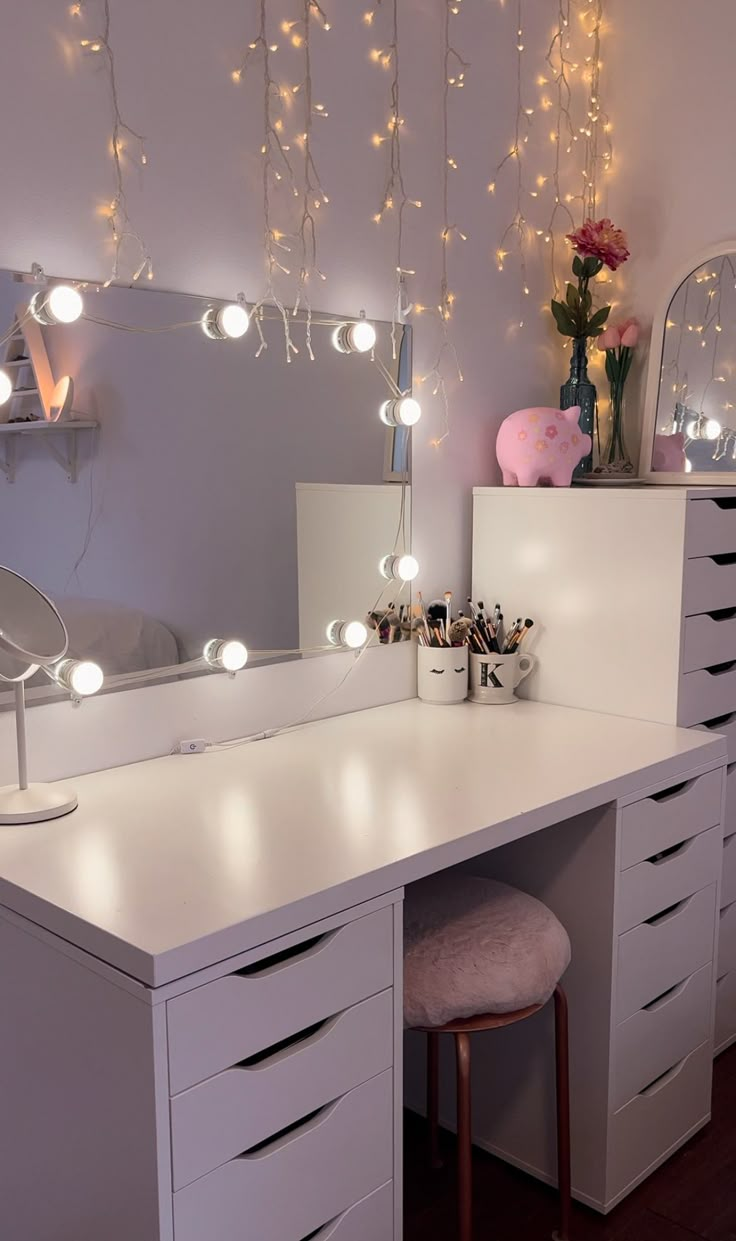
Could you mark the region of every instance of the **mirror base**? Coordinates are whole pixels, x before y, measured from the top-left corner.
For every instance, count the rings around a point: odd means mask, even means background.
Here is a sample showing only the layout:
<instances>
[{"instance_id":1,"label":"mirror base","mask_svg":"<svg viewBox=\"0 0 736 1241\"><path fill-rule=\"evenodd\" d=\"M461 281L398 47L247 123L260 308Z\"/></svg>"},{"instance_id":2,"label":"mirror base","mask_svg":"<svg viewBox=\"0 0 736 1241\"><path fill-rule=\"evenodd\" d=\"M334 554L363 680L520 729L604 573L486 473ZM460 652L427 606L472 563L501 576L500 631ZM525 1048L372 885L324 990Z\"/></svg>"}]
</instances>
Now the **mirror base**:
<instances>
[{"instance_id":1,"label":"mirror base","mask_svg":"<svg viewBox=\"0 0 736 1241\"><path fill-rule=\"evenodd\" d=\"M28 789L22 790L16 786L6 786L0 789L0 825L23 824L47 821L71 813L77 806L77 796L68 786L52 784L31 784Z\"/></svg>"}]
</instances>

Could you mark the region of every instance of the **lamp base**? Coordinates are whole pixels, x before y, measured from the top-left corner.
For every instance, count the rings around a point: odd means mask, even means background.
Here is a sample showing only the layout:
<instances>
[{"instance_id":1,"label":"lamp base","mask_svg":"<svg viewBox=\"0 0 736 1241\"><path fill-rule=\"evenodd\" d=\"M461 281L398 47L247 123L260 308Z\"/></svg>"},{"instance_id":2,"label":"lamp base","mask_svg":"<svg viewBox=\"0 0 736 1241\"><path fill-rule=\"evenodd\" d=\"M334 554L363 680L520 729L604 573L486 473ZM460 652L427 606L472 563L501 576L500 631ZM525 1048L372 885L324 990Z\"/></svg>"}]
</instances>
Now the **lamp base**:
<instances>
[{"instance_id":1,"label":"lamp base","mask_svg":"<svg viewBox=\"0 0 736 1241\"><path fill-rule=\"evenodd\" d=\"M16 786L6 786L0 789L0 825L23 824L47 821L70 813L78 806L77 796L69 786L58 784L31 784L27 789L23 790Z\"/></svg>"}]
</instances>

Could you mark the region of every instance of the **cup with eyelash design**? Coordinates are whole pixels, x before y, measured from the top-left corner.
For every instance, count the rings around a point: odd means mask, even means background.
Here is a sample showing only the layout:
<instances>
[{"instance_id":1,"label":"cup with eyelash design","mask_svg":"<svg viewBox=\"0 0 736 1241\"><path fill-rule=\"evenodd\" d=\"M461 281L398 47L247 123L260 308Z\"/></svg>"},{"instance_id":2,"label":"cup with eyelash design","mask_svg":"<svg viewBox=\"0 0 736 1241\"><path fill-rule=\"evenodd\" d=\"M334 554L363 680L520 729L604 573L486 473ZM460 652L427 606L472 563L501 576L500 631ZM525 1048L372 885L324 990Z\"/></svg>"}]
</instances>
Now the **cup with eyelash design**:
<instances>
[{"instance_id":1,"label":"cup with eyelash design","mask_svg":"<svg viewBox=\"0 0 736 1241\"><path fill-rule=\"evenodd\" d=\"M417 646L418 676L418 696L423 702L435 705L454 705L464 701L468 692L468 647L464 645L452 647Z\"/></svg>"}]
</instances>

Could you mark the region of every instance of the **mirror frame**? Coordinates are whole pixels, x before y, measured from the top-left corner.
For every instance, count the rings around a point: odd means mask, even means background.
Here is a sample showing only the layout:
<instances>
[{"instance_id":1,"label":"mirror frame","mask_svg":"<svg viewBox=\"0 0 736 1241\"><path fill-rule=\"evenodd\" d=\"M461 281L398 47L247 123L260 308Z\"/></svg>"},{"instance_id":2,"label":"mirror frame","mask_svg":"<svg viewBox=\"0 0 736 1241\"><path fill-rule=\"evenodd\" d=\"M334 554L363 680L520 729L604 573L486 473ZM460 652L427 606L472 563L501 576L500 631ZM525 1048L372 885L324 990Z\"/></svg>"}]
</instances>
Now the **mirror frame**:
<instances>
[{"instance_id":1,"label":"mirror frame","mask_svg":"<svg viewBox=\"0 0 736 1241\"><path fill-rule=\"evenodd\" d=\"M715 243L702 250L676 270L674 287L659 302L653 322L650 343L650 354L645 393L644 414L640 447L639 480L651 485L676 485L692 487L709 487L736 486L736 471L694 471L690 473L653 471L651 466L656 425L663 352L667 318L672 301L682 285L699 267L725 255L732 254L736 259L736 239L729 239L719 243Z\"/></svg>"}]
</instances>

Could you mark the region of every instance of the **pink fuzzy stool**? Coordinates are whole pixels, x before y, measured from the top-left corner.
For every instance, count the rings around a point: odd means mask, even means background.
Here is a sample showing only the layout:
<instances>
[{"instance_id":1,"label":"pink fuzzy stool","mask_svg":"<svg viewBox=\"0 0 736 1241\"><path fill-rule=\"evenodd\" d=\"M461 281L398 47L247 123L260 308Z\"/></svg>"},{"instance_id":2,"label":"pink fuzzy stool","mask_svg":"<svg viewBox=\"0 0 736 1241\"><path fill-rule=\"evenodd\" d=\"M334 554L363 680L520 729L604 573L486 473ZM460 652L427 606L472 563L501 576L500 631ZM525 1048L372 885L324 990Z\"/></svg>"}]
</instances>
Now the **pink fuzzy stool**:
<instances>
[{"instance_id":1,"label":"pink fuzzy stool","mask_svg":"<svg viewBox=\"0 0 736 1241\"><path fill-rule=\"evenodd\" d=\"M405 904L404 988L405 1025L428 1035L427 1092L432 1165L441 1166L438 1143L439 1035L447 1032L455 1038L457 1077L458 1193L459 1241L472 1241L472 1173L470 1067L470 1035L504 1027L534 1015L554 996L556 1061L558 1169L560 1212L559 1241L568 1241L571 1204L568 1035L567 1000L559 981L570 961L570 942L564 927L544 904L524 892L491 879L451 873L436 875L407 889Z\"/></svg>"}]
</instances>

